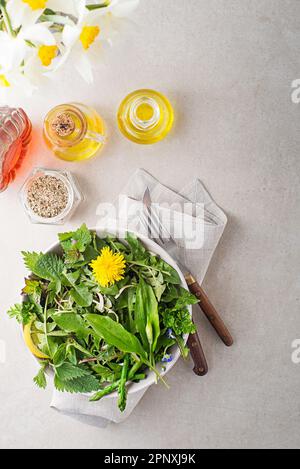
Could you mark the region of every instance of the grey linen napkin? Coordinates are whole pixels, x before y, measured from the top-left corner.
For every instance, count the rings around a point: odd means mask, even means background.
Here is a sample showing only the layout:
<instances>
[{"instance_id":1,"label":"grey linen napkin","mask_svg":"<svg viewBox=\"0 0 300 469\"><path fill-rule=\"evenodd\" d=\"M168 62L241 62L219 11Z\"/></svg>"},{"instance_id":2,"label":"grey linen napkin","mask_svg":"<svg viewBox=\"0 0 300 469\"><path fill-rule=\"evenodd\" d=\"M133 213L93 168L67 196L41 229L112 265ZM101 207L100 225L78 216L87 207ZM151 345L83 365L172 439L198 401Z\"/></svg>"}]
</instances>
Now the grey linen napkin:
<instances>
[{"instance_id":1,"label":"grey linen napkin","mask_svg":"<svg viewBox=\"0 0 300 469\"><path fill-rule=\"evenodd\" d=\"M139 169L134 174L121 194L118 203L118 211L112 218L109 213L106 217L102 216L98 221L98 227L102 230L116 228L128 229L147 235L147 230L141 222L138 215L146 188L150 189L151 199L158 213L169 225L171 231L177 226L189 226L179 241L183 258L195 278L201 285L212 257L225 228L228 218L212 199L200 181L196 180L179 192L173 190L163 185L143 169ZM51 406L57 410L89 424L104 427L110 422L120 423L128 417L141 399L148 388L129 394L126 411L122 413L118 410L116 394L105 397L101 401L94 403L89 402L87 395L73 395L66 393L61 393L55 390L52 399ZM195 244L195 232L197 236L197 241Z\"/></svg>"}]
</instances>

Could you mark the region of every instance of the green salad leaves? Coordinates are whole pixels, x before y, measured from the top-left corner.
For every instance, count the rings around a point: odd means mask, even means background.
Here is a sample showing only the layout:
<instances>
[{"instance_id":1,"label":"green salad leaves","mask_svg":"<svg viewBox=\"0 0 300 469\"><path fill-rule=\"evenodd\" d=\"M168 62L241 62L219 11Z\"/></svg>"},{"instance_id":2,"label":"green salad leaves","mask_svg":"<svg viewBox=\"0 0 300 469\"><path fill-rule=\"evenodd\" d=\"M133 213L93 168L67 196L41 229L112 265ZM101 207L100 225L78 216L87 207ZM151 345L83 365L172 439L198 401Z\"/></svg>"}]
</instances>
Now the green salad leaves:
<instances>
[{"instance_id":1,"label":"green salad leaves","mask_svg":"<svg viewBox=\"0 0 300 469\"><path fill-rule=\"evenodd\" d=\"M47 254L23 252L24 262L31 274L25 281L23 303L15 305L8 311L9 316L23 325L28 347L39 359L41 367L34 381L41 389L47 386L46 370L50 368L54 375L54 385L59 391L73 393L93 393L89 400L96 401L114 391L119 392L118 406L121 411L125 411L127 398L127 383L140 381L146 378L149 369L154 371L159 380L158 363L162 369L164 362L172 361L172 347L177 343L183 356L187 357L188 351L184 344L183 336L195 331L187 306L199 301L182 287L177 271L157 256L149 252L133 234L129 233L124 241L109 236L102 239L83 224L77 231L59 234L60 252ZM101 286L94 276L90 263L98 258L108 248L111 256L124 259L125 268L120 280Z\"/></svg>"}]
</instances>

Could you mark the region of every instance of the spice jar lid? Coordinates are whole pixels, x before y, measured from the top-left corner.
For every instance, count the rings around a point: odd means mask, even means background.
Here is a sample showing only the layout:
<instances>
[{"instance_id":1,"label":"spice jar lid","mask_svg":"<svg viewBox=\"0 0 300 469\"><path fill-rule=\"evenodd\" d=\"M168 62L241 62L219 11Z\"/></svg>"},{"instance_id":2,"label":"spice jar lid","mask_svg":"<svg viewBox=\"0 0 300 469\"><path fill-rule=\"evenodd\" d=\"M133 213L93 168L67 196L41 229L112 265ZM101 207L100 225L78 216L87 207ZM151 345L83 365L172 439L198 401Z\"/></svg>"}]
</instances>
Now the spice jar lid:
<instances>
[{"instance_id":1,"label":"spice jar lid","mask_svg":"<svg viewBox=\"0 0 300 469\"><path fill-rule=\"evenodd\" d=\"M70 172L43 168L36 168L29 176L25 182L20 192L20 199L26 213L32 223L43 224L62 224L67 221L83 199L82 194L76 181Z\"/></svg>"}]
</instances>

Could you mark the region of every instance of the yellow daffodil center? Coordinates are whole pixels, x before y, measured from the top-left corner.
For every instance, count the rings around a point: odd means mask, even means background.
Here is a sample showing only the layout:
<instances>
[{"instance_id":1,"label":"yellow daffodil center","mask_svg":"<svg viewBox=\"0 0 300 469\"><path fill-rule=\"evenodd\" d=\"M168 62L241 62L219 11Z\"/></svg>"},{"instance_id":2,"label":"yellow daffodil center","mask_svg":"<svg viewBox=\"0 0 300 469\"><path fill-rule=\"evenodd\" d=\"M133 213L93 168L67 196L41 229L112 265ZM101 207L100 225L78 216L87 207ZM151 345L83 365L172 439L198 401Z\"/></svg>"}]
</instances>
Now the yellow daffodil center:
<instances>
[{"instance_id":1,"label":"yellow daffodil center","mask_svg":"<svg viewBox=\"0 0 300 469\"><path fill-rule=\"evenodd\" d=\"M0 75L0 86L5 87L9 87L10 85L10 84L6 78L5 75Z\"/></svg>"},{"instance_id":2,"label":"yellow daffodil center","mask_svg":"<svg viewBox=\"0 0 300 469\"><path fill-rule=\"evenodd\" d=\"M56 45L52 46L46 46L44 45L39 47L38 54L39 57L43 66L49 66L54 58L55 58L57 54L58 48Z\"/></svg>"},{"instance_id":3,"label":"yellow daffodil center","mask_svg":"<svg viewBox=\"0 0 300 469\"><path fill-rule=\"evenodd\" d=\"M102 249L100 256L89 264L92 269L93 273L96 280L101 286L106 287L112 285L116 282L124 278L124 274L126 265L126 262L123 255L119 253L114 253L108 246Z\"/></svg>"},{"instance_id":4,"label":"yellow daffodil center","mask_svg":"<svg viewBox=\"0 0 300 469\"><path fill-rule=\"evenodd\" d=\"M101 29L97 26L84 26L82 29L80 36L80 40L84 49L87 50L93 43L99 34Z\"/></svg>"},{"instance_id":5,"label":"yellow daffodil center","mask_svg":"<svg viewBox=\"0 0 300 469\"><path fill-rule=\"evenodd\" d=\"M44 9L46 7L47 1L48 0L22 0L22 1L30 6L32 10Z\"/></svg>"}]
</instances>

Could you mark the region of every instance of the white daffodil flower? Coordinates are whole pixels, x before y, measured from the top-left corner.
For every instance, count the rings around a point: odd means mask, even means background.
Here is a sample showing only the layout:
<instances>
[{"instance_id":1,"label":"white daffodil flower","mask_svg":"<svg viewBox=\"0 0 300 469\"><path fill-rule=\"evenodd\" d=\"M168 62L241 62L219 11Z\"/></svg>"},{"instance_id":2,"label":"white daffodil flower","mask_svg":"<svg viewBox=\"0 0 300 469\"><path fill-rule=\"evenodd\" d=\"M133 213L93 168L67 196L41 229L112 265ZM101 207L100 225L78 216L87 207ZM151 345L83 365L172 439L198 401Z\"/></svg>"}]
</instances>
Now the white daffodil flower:
<instances>
[{"instance_id":1,"label":"white daffodil flower","mask_svg":"<svg viewBox=\"0 0 300 469\"><path fill-rule=\"evenodd\" d=\"M14 29L18 28L26 22L35 23L41 16L44 10L47 8L55 12L73 15L76 11L74 7L76 0L8 0L6 7L8 14L11 19L12 25Z\"/></svg>"},{"instance_id":2,"label":"white daffodil flower","mask_svg":"<svg viewBox=\"0 0 300 469\"><path fill-rule=\"evenodd\" d=\"M122 18L128 17L139 4L139 0L95 0L93 4L91 0L0 0L0 63L0 91L5 93L14 86L26 89L27 95L31 88L29 81L36 87L45 76L50 76L69 59L83 78L90 84L93 80L92 69L100 63L99 57L107 45L111 45L113 38L122 25Z\"/></svg>"},{"instance_id":3,"label":"white daffodil flower","mask_svg":"<svg viewBox=\"0 0 300 469\"><path fill-rule=\"evenodd\" d=\"M29 77L25 75L20 67L9 70L5 70L0 68L0 104L5 104L9 100L13 99L17 102L18 98L24 95L27 96L31 96L36 89L36 86L32 82Z\"/></svg>"},{"instance_id":4,"label":"white daffodil flower","mask_svg":"<svg viewBox=\"0 0 300 469\"><path fill-rule=\"evenodd\" d=\"M61 58L54 70L56 70L64 64L67 60L71 61L79 73L87 83L93 83L93 74L92 69L99 61L99 56L103 51L103 47L107 40L106 31L106 27L103 14L102 9L92 10L87 9L85 0L77 0L77 12L76 16L78 19L77 23L69 24L65 25L62 34L62 41L64 48Z\"/></svg>"}]
</instances>

